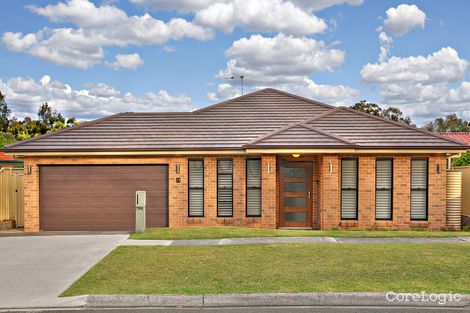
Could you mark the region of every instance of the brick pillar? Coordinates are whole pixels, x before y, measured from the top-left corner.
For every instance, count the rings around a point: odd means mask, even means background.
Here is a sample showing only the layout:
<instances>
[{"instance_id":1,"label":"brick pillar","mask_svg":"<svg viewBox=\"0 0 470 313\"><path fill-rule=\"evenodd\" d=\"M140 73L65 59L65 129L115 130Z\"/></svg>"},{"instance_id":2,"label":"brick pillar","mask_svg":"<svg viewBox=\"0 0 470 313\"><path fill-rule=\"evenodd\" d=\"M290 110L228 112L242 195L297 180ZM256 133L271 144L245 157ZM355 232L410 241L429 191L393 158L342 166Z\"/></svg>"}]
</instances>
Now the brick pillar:
<instances>
[{"instance_id":1,"label":"brick pillar","mask_svg":"<svg viewBox=\"0 0 470 313\"><path fill-rule=\"evenodd\" d=\"M24 232L37 232L40 230L39 215L39 168L35 162L33 158L25 158L24 163L25 172L24 173ZM32 170L32 174L28 174L27 171L28 166L31 166Z\"/></svg>"},{"instance_id":2,"label":"brick pillar","mask_svg":"<svg viewBox=\"0 0 470 313\"><path fill-rule=\"evenodd\" d=\"M428 228L434 230L440 230L446 226L446 160L445 156L440 155L429 157L428 197ZM438 173L438 164L440 164L440 173Z\"/></svg>"},{"instance_id":3,"label":"brick pillar","mask_svg":"<svg viewBox=\"0 0 470 313\"><path fill-rule=\"evenodd\" d=\"M320 211L320 229L330 229L338 227L340 223L340 201L339 168L339 159L337 155L324 155L321 161L321 165L320 200L321 204ZM332 173L329 172L329 168L330 162L332 165Z\"/></svg>"},{"instance_id":4,"label":"brick pillar","mask_svg":"<svg viewBox=\"0 0 470 313\"><path fill-rule=\"evenodd\" d=\"M271 228L276 228L277 222L277 218L278 210L276 192L276 179L277 171L276 156L268 155L263 155L262 158L262 227Z\"/></svg>"},{"instance_id":5,"label":"brick pillar","mask_svg":"<svg viewBox=\"0 0 470 313\"><path fill-rule=\"evenodd\" d=\"M246 222L246 172L246 158L242 157L234 157L233 160L233 219L232 224L239 226L245 226Z\"/></svg>"},{"instance_id":6,"label":"brick pillar","mask_svg":"<svg viewBox=\"0 0 470 313\"><path fill-rule=\"evenodd\" d=\"M375 162L376 158L373 156L360 156L358 159L359 176L358 193L358 224L359 228L370 228L374 226L375 220L375 168L376 164Z\"/></svg>"},{"instance_id":7,"label":"brick pillar","mask_svg":"<svg viewBox=\"0 0 470 313\"><path fill-rule=\"evenodd\" d=\"M217 212L217 157L204 157L204 176L205 174L204 182L204 186L205 220L204 225L210 226L216 224Z\"/></svg>"},{"instance_id":8,"label":"brick pillar","mask_svg":"<svg viewBox=\"0 0 470 313\"><path fill-rule=\"evenodd\" d=\"M393 191L393 218L394 224L398 226L398 228L403 229L410 229L410 168L411 164L409 156L394 156L394 161L393 165L394 169L393 182L394 186Z\"/></svg>"},{"instance_id":9,"label":"brick pillar","mask_svg":"<svg viewBox=\"0 0 470 313\"><path fill-rule=\"evenodd\" d=\"M188 215L188 159L183 157L178 157L169 159L168 169L169 189L169 227L181 226L185 225ZM176 165L180 166L180 172L176 174ZM178 178L180 182L176 182Z\"/></svg>"}]
</instances>

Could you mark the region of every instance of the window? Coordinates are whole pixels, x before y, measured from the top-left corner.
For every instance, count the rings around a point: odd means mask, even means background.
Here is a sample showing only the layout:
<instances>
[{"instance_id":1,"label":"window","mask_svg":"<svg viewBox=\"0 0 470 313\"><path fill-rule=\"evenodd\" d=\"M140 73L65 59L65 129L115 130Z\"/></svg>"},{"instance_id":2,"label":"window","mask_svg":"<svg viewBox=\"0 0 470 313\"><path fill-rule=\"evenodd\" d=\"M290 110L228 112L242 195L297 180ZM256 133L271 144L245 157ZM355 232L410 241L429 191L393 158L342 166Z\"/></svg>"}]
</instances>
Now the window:
<instances>
[{"instance_id":1,"label":"window","mask_svg":"<svg viewBox=\"0 0 470 313\"><path fill-rule=\"evenodd\" d=\"M427 220L427 202L428 168L428 160L423 158L416 158L411 160L411 220Z\"/></svg>"},{"instance_id":2,"label":"window","mask_svg":"<svg viewBox=\"0 0 470 313\"><path fill-rule=\"evenodd\" d=\"M219 159L217 162L217 215L220 217L231 217L233 214L233 161L230 159Z\"/></svg>"},{"instance_id":3,"label":"window","mask_svg":"<svg viewBox=\"0 0 470 313\"><path fill-rule=\"evenodd\" d=\"M357 200L358 196L357 192L358 174L358 164L356 158L345 158L341 160L341 219L348 220L357 220L358 201Z\"/></svg>"},{"instance_id":4,"label":"window","mask_svg":"<svg viewBox=\"0 0 470 313\"><path fill-rule=\"evenodd\" d=\"M191 217L200 217L204 216L204 165L203 160L189 160L189 181L188 185L189 191L189 208L188 215Z\"/></svg>"},{"instance_id":5,"label":"window","mask_svg":"<svg viewBox=\"0 0 470 313\"><path fill-rule=\"evenodd\" d=\"M393 184L393 159L377 159L376 162L376 220L392 220L392 206L393 198L392 194Z\"/></svg>"},{"instance_id":6,"label":"window","mask_svg":"<svg viewBox=\"0 0 470 313\"><path fill-rule=\"evenodd\" d=\"M247 159L246 162L246 216L257 217L261 216L261 159Z\"/></svg>"}]
</instances>

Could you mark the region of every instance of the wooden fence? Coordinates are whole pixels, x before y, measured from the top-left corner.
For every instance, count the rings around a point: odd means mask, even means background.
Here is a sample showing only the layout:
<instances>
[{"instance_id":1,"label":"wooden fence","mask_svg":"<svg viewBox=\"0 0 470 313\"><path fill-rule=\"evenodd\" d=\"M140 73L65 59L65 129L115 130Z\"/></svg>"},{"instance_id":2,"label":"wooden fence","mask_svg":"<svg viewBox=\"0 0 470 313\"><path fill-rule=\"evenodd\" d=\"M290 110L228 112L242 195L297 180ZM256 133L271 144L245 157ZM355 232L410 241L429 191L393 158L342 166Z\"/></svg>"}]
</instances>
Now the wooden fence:
<instances>
[{"instance_id":1,"label":"wooden fence","mask_svg":"<svg viewBox=\"0 0 470 313\"><path fill-rule=\"evenodd\" d=\"M16 227L24 227L24 204L23 173L23 169L13 168L2 168L0 171L0 221L11 220L16 221Z\"/></svg>"}]
</instances>

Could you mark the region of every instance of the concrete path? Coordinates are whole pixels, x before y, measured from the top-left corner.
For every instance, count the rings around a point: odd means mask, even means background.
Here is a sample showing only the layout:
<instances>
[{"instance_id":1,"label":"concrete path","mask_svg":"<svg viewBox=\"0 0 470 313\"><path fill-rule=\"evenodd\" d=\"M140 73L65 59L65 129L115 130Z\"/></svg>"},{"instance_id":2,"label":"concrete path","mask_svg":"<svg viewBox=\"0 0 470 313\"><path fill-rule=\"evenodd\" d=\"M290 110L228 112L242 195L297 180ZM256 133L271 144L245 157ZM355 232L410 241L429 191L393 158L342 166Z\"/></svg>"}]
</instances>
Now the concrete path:
<instances>
[{"instance_id":1,"label":"concrete path","mask_svg":"<svg viewBox=\"0 0 470 313\"><path fill-rule=\"evenodd\" d=\"M332 243L337 244L360 243L466 243L464 242L470 243L470 236L465 237L431 238L345 238L323 237L267 237L247 238L213 239L178 240L137 240L129 239L123 242L121 245L126 246L206 246L229 245L263 244L275 244L298 243Z\"/></svg>"},{"instance_id":2,"label":"concrete path","mask_svg":"<svg viewBox=\"0 0 470 313\"><path fill-rule=\"evenodd\" d=\"M87 299L82 297L66 298L58 298L58 296L99 261L116 247L127 239L128 235L114 235L33 236L25 237L0 237L0 308L17 307L40 307L46 305L68 306L73 307L78 305Z\"/></svg>"}]
</instances>

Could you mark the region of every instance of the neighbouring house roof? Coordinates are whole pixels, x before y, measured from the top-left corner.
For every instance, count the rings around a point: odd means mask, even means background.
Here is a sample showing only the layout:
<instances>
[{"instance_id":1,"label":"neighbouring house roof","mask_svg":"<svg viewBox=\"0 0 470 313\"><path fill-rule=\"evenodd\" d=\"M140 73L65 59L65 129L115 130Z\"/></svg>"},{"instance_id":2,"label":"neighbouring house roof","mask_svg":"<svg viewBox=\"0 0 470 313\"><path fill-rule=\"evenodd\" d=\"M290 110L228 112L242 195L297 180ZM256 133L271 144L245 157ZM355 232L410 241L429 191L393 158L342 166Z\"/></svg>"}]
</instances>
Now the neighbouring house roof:
<instances>
[{"instance_id":1,"label":"neighbouring house roof","mask_svg":"<svg viewBox=\"0 0 470 313\"><path fill-rule=\"evenodd\" d=\"M9 161L13 160L13 157L8 155L4 155L6 154L2 152L0 152L0 161Z\"/></svg>"},{"instance_id":2,"label":"neighbouring house roof","mask_svg":"<svg viewBox=\"0 0 470 313\"><path fill-rule=\"evenodd\" d=\"M465 145L457 141L408 126L347 108L336 107L270 88L267 88L192 112L182 113L121 113L7 146L5 150L10 153L31 152L122 151L206 150L225 150L255 148L323 148L386 149L466 149Z\"/></svg>"},{"instance_id":3,"label":"neighbouring house roof","mask_svg":"<svg viewBox=\"0 0 470 313\"><path fill-rule=\"evenodd\" d=\"M461 142L469 146L470 146L470 132L440 132L439 134L442 136L456 140Z\"/></svg>"},{"instance_id":4,"label":"neighbouring house roof","mask_svg":"<svg viewBox=\"0 0 470 313\"><path fill-rule=\"evenodd\" d=\"M0 164L20 164L23 162L19 160L13 160L15 159L11 156L7 155L3 152L0 152Z\"/></svg>"}]
</instances>

